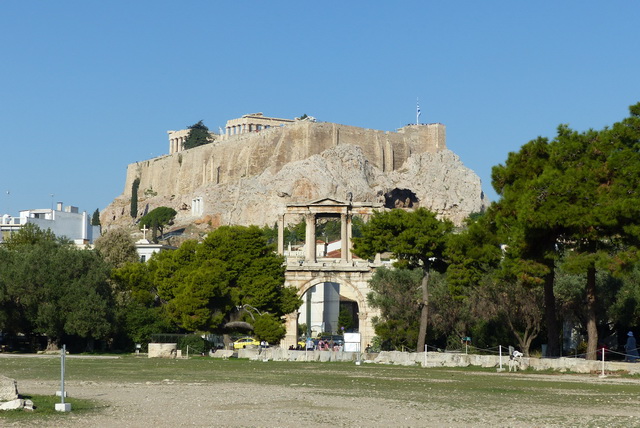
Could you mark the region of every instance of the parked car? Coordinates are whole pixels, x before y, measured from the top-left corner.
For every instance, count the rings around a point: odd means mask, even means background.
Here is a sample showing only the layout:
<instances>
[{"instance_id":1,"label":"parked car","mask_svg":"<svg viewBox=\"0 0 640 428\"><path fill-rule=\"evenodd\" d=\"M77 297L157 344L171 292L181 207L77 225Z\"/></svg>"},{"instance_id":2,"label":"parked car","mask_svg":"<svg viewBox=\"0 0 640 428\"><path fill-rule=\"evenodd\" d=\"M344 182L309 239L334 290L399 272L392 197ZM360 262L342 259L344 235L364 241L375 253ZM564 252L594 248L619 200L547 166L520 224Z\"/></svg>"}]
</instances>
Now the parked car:
<instances>
[{"instance_id":1,"label":"parked car","mask_svg":"<svg viewBox=\"0 0 640 428\"><path fill-rule=\"evenodd\" d=\"M245 347L250 346L254 346L256 347L260 345L260 342L255 339L251 337L243 337L233 342L233 346L234 350L247 348Z\"/></svg>"}]
</instances>

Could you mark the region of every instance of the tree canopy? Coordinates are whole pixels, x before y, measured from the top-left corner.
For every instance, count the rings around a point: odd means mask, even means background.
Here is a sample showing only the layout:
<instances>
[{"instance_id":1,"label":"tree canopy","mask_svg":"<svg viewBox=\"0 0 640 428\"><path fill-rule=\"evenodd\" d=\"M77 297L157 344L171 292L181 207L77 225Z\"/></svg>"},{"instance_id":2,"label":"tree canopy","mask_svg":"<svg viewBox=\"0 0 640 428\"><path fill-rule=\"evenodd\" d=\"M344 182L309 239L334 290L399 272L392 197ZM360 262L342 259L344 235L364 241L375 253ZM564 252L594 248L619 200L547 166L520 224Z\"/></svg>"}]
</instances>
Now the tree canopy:
<instances>
[{"instance_id":1,"label":"tree canopy","mask_svg":"<svg viewBox=\"0 0 640 428\"><path fill-rule=\"evenodd\" d=\"M372 291L367 295L367 301L373 307L380 309L380 317L374 318L373 322L376 334L383 343L383 348L399 349L406 348L412 349L416 346L420 329L418 313L420 312L421 284L423 273L421 269L410 270L405 268L397 269L379 268L375 273L369 284Z\"/></svg>"},{"instance_id":2,"label":"tree canopy","mask_svg":"<svg viewBox=\"0 0 640 428\"><path fill-rule=\"evenodd\" d=\"M182 244L176 251L160 253L149 261L144 268L127 267L120 269L116 275L120 282L134 294L139 303L150 307L160 302L169 320L186 331L224 331L228 322L241 320L252 324L258 336L273 339L274 331L285 333L274 326L273 319L281 323L278 317L293 312L301 303L294 289L284 287L284 269L282 257L276 254L272 245L268 245L263 230L257 227L223 226L210 233L203 242L189 241ZM255 321L245 312L238 309L248 304L261 313Z\"/></svg>"},{"instance_id":3,"label":"tree canopy","mask_svg":"<svg viewBox=\"0 0 640 428\"><path fill-rule=\"evenodd\" d=\"M111 332L113 305L111 289L108 283L109 268L95 251L75 248L69 241L58 239L49 231L43 231L31 224L27 224L10 238L5 249L0 247L0 331L28 335L41 334L46 336L50 347L56 348L64 337L74 336L87 340L88 347L96 339L106 339Z\"/></svg>"},{"instance_id":4,"label":"tree canopy","mask_svg":"<svg viewBox=\"0 0 640 428\"><path fill-rule=\"evenodd\" d=\"M139 222L139 228L148 227L152 228L152 239L155 243L159 236L163 236L165 226L172 224L173 220L178 213L173 208L161 206L154 209L141 218Z\"/></svg>"},{"instance_id":5,"label":"tree canopy","mask_svg":"<svg viewBox=\"0 0 640 428\"><path fill-rule=\"evenodd\" d=\"M545 301L549 342L554 345L553 355L557 355L558 334L553 287L554 266L560 257L565 257L564 265L569 269L586 274L585 303L589 313L587 325L589 358L594 358L598 340L596 324L597 299L596 284L596 272L598 268L618 267L635 258L635 250L620 251L626 245L636 246L640 235L637 220L640 216L640 116L640 104L631 107L631 117L600 131L591 130L580 133L561 125L554 141L539 138L528 143L517 153L511 153L505 165L494 167L492 176L494 188L502 197L496 206L496 218L511 257L531 260L545 267L541 272L545 282Z\"/></svg>"},{"instance_id":6,"label":"tree canopy","mask_svg":"<svg viewBox=\"0 0 640 428\"><path fill-rule=\"evenodd\" d=\"M99 226L101 225L100 220L100 213L99 209L96 209L93 214L92 216L91 223L92 226Z\"/></svg>"},{"instance_id":7,"label":"tree canopy","mask_svg":"<svg viewBox=\"0 0 640 428\"><path fill-rule=\"evenodd\" d=\"M429 294L428 290L429 274L432 266L439 270L443 270L446 266L444 255L447 240L453 229L453 224L448 220L439 220L434 213L422 208L412 211L407 211L400 209L396 209L386 212L375 212L366 224L362 225L362 237L354 239L354 253L359 256L368 258L372 257L377 253L392 252L399 261L398 267L421 268L423 272L422 285L422 297L420 301L421 314L420 319L420 329L417 339L417 349L423 351L426 339L428 318L428 302Z\"/></svg>"},{"instance_id":8,"label":"tree canopy","mask_svg":"<svg viewBox=\"0 0 640 428\"><path fill-rule=\"evenodd\" d=\"M212 142L212 138L209 132L209 128L204 125L202 119L198 122L188 127L189 133L186 140L184 144L185 149L189 149L203 145Z\"/></svg>"},{"instance_id":9,"label":"tree canopy","mask_svg":"<svg viewBox=\"0 0 640 428\"><path fill-rule=\"evenodd\" d=\"M107 231L95 241L95 249L112 267L117 268L121 267L128 263L138 262L139 258L136 249L135 244L128 231L122 228L116 228Z\"/></svg>"}]
</instances>

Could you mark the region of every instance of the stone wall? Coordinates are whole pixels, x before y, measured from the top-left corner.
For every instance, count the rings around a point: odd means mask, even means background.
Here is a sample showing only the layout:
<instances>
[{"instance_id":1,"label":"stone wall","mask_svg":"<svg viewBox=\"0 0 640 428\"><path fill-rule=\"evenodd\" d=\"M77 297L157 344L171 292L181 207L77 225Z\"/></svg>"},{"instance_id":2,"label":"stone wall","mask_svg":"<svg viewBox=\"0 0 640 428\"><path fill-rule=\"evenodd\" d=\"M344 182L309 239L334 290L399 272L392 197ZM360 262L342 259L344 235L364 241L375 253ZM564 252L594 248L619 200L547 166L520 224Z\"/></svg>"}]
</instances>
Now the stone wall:
<instances>
[{"instance_id":1,"label":"stone wall","mask_svg":"<svg viewBox=\"0 0 640 428\"><path fill-rule=\"evenodd\" d=\"M206 183L222 184L257 175L268 169L273 175L281 170L285 164L304 159L338 145L356 145L361 147L367 160L384 172L398 169L413 153L433 153L446 149L444 125L439 124L406 126L395 133L330 123L299 122L283 127L271 128L258 133L240 134L221 142L209 144L173 154L128 165L123 197L130 197L133 180L140 178L140 192L148 191L170 195L190 194L198 187Z\"/></svg>"},{"instance_id":2,"label":"stone wall","mask_svg":"<svg viewBox=\"0 0 640 428\"><path fill-rule=\"evenodd\" d=\"M473 366L498 369L501 364L500 357L496 355L482 355L440 352L427 352L425 360L425 353L411 353L395 351L385 351L378 353L362 353L360 357L364 363L387 364L414 366L424 366L426 360L426 367L464 367ZM307 361L330 362L338 361L347 362L357 361L358 357L356 352L328 351L304 351L290 350L277 347L264 350L254 349L238 350L237 357L254 360L299 361ZM602 373L602 361L589 361L579 358L564 358L522 358L520 369L530 368L537 371L551 370L561 372L590 373ZM604 366L605 373L618 372L627 372L631 374L640 374L640 364L615 361L605 361ZM211 357L226 358L231 357L230 351L226 353L211 353ZM508 370L508 356L502 355L502 368Z\"/></svg>"},{"instance_id":3,"label":"stone wall","mask_svg":"<svg viewBox=\"0 0 640 428\"><path fill-rule=\"evenodd\" d=\"M407 189L419 200L418 205L429 209L460 224L471 212L481 211L486 205L479 178L461 163L458 157L446 148L445 127L440 124L406 126L395 133L336 124L301 121L289 125L243 134L195 148L129 165L123 192L100 215L104 230L113 225L124 226L131 224L130 209L132 185L136 177L140 180L138 192L138 217L159 206L167 206L177 210L176 225L206 224L214 228L222 224L257 225L273 225L288 204L324 198L343 200L350 194L353 201L372 202L396 188ZM193 199L201 201L203 209L196 215L190 210Z\"/></svg>"}]
</instances>

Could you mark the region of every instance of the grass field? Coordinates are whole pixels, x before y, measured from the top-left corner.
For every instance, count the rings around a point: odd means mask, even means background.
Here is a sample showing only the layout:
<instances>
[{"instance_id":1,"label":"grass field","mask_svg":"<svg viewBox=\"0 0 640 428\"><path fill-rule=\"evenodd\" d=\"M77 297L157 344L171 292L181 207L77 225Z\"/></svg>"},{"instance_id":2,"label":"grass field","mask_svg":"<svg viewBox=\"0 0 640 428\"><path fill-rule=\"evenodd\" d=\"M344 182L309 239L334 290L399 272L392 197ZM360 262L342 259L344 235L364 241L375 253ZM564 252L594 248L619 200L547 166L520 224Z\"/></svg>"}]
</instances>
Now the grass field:
<instances>
[{"instance_id":1,"label":"grass field","mask_svg":"<svg viewBox=\"0 0 640 428\"><path fill-rule=\"evenodd\" d=\"M409 411L420 409L428 405L472 415L475 411L505 413L504 419L529 425L527 415L512 416L509 411L508 403L526 404L527 409L553 409L553 426L572 426L572 415L584 411L595 412L592 426L616 426L621 423L630 426L640 426L640 377L610 377L602 380L595 375L582 375L543 373L496 373L495 369L466 368L462 369L409 367L367 364L338 363L258 362L230 359L193 358L188 360L169 360L127 356L117 359L66 359L66 381L70 383L82 382L132 384L157 383L198 383L212 386L229 384L270 386L274 388L311 390L326 396L378 400L401 405ZM0 358L0 374L17 379L20 393L29 395L30 391L19 388L22 380L53 382L60 380L60 364L57 358ZM13 420L16 416L9 413L0 415L0 421ZM80 406L85 411L91 411L91 402L83 402ZM27 418L37 420L39 413L35 412ZM92 404L98 409L103 405L98 400ZM541 426L546 426L543 413L540 417Z\"/></svg>"}]
</instances>

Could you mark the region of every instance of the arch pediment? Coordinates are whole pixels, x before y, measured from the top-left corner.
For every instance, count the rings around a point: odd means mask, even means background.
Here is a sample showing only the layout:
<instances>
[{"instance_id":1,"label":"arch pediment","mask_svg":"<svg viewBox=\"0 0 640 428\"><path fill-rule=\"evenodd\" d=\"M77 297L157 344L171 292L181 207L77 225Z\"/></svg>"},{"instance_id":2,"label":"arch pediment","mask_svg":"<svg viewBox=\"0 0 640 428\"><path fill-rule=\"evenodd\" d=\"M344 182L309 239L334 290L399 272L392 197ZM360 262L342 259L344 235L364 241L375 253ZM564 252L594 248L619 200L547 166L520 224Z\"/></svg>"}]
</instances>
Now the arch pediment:
<instances>
[{"instance_id":1,"label":"arch pediment","mask_svg":"<svg viewBox=\"0 0 640 428\"><path fill-rule=\"evenodd\" d=\"M306 205L313 206L343 206L350 205L350 203L330 198L323 198L312 201L311 201Z\"/></svg>"}]
</instances>

